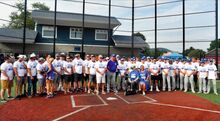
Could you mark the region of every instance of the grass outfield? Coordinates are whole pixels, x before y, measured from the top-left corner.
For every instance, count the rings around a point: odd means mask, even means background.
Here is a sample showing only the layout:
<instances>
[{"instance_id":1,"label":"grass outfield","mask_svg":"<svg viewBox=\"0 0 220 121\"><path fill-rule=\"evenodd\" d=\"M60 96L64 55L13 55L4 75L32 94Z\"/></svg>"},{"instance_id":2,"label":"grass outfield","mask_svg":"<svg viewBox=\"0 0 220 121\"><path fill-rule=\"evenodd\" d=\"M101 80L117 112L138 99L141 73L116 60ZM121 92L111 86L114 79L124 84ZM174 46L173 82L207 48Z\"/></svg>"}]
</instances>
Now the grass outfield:
<instances>
[{"instance_id":1,"label":"grass outfield","mask_svg":"<svg viewBox=\"0 0 220 121\"><path fill-rule=\"evenodd\" d=\"M220 80L218 80L217 83L217 87L219 95L217 95L213 94L213 91L211 87L211 91L210 94L206 94L200 93L201 94L195 93L195 94L190 92L188 93L196 96L198 96L205 99L210 101L216 104L220 105ZM12 89L12 96L15 97L15 82ZM7 93L5 93L5 97L7 100ZM0 101L0 106L2 104ZM1 89L1 85L0 83L0 87Z\"/></svg>"},{"instance_id":2,"label":"grass outfield","mask_svg":"<svg viewBox=\"0 0 220 121\"><path fill-rule=\"evenodd\" d=\"M190 94L195 95L210 101L216 104L220 105L220 80L218 80L217 83L217 88L219 95L215 95L213 92L213 89L211 88L210 94L206 94L200 93L201 94L196 93L194 94L190 92ZM212 88L212 84L211 82L211 86Z\"/></svg>"}]
</instances>

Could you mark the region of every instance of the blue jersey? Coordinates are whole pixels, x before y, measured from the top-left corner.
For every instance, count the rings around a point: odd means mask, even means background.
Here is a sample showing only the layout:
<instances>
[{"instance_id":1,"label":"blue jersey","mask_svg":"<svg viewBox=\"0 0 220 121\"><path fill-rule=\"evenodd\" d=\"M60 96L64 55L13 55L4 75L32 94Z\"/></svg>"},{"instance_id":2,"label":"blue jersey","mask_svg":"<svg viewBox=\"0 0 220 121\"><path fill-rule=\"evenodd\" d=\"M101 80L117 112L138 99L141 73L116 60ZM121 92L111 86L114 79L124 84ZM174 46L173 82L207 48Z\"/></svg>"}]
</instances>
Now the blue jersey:
<instances>
[{"instance_id":1,"label":"blue jersey","mask_svg":"<svg viewBox=\"0 0 220 121\"><path fill-rule=\"evenodd\" d=\"M139 78L139 72L134 70L130 72L129 75L130 80L133 81L137 78Z\"/></svg>"},{"instance_id":2,"label":"blue jersey","mask_svg":"<svg viewBox=\"0 0 220 121\"><path fill-rule=\"evenodd\" d=\"M144 71L140 71L139 73L140 81L146 81L146 79L149 75L149 74L145 69Z\"/></svg>"},{"instance_id":3,"label":"blue jersey","mask_svg":"<svg viewBox=\"0 0 220 121\"><path fill-rule=\"evenodd\" d=\"M111 72L116 72L117 66L118 65L116 61L114 62L110 60L107 64L107 69Z\"/></svg>"}]
</instances>

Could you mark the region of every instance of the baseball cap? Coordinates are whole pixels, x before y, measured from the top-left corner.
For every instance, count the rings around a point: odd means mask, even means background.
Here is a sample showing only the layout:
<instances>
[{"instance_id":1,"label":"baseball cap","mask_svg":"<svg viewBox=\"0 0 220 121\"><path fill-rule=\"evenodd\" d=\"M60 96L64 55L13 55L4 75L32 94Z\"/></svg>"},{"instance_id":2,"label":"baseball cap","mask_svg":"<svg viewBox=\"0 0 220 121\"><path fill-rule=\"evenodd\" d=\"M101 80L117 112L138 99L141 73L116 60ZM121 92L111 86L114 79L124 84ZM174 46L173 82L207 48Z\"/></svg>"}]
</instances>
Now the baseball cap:
<instances>
[{"instance_id":1,"label":"baseball cap","mask_svg":"<svg viewBox=\"0 0 220 121\"><path fill-rule=\"evenodd\" d=\"M60 54L56 54L55 57L60 57Z\"/></svg>"},{"instance_id":2,"label":"baseball cap","mask_svg":"<svg viewBox=\"0 0 220 121\"><path fill-rule=\"evenodd\" d=\"M80 55L81 54L76 54L75 57L79 57Z\"/></svg>"},{"instance_id":3,"label":"baseball cap","mask_svg":"<svg viewBox=\"0 0 220 121\"><path fill-rule=\"evenodd\" d=\"M145 60L146 57L144 55L141 59L141 60Z\"/></svg>"},{"instance_id":4,"label":"baseball cap","mask_svg":"<svg viewBox=\"0 0 220 121\"><path fill-rule=\"evenodd\" d=\"M30 58L32 58L36 57L36 56L33 52L30 56Z\"/></svg>"},{"instance_id":5,"label":"baseball cap","mask_svg":"<svg viewBox=\"0 0 220 121\"><path fill-rule=\"evenodd\" d=\"M116 57L116 55L114 54L112 54L111 57Z\"/></svg>"}]
</instances>

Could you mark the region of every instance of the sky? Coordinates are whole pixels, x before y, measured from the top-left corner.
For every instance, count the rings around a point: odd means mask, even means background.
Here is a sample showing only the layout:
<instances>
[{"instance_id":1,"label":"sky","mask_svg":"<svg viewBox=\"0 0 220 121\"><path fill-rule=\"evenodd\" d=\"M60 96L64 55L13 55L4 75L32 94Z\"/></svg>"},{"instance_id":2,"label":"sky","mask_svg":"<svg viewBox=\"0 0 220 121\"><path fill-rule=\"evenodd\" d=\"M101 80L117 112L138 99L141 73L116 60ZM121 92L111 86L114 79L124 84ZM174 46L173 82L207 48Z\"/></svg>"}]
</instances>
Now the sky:
<instances>
[{"instance_id":1,"label":"sky","mask_svg":"<svg viewBox=\"0 0 220 121\"><path fill-rule=\"evenodd\" d=\"M209 46L210 42L215 39L215 27L211 27L207 28L202 28L186 29L186 41L197 41L192 43L186 43L186 49L192 46L193 48L203 49L205 52ZM182 30L180 29L178 30L158 31L158 47L167 48L174 51L182 52ZM134 26L135 31L139 31L144 34L151 48L154 48L155 32L153 31L144 32L141 30L154 30L155 23L154 22L154 18L150 19L136 20L135 19ZM186 15L186 27L215 25L215 13L213 12L211 13L207 13L196 15ZM186 0L186 13L198 12L205 11L215 11L215 0ZM158 16L177 14L182 14L182 2L176 2L174 3L166 4L162 4L158 5ZM162 17L158 18L158 29L175 28L182 27L182 16L174 16L172 17ZM75 0L58 0L58 11L78 13L82 13L82 3L76 2L71 2ZM108 16L108 6L101 6L90 4L86 4L85 14L91 14ZM127 8L112 7L111 14L112 16L122 18L127 18L131 19L132 15L132 9ZM154 6L150 6L142 8L135 8L135 18L150 17L154 17ZM124 20L118 19L122 24L114 33L116 35L131 35L131 32L122 32L116 31L121 30L131 31L132 25L131 20ZM1 10L0 18L4 19L9 20L9 16L11 12L16 11L16 8L14 8L0 4L0 12ZM49 10L54 10L54 0L28 0L28 10L31 10L31 4L37 2L45 3L51 9ZM112 5L120 5L132 7L132 0L112 0ZM135 0L135 6L154 4L154 0ZM10 4L14 4L20 0L0 0L0 2L4 2ZM88 2L95 2L104 3L108 4L108 0L85 0ZM171 1L177 1L175 0L158 0L158 3L170 2ZM0 21L0 26L8 22ZM168 41L173 42L178 41L178 43L163 43ZM211 41L209 42L200 42L202 41ZM83 0L76 0L81 1ZM219 1L220 6L220 0Z\"/></svg>"}]
</instances>

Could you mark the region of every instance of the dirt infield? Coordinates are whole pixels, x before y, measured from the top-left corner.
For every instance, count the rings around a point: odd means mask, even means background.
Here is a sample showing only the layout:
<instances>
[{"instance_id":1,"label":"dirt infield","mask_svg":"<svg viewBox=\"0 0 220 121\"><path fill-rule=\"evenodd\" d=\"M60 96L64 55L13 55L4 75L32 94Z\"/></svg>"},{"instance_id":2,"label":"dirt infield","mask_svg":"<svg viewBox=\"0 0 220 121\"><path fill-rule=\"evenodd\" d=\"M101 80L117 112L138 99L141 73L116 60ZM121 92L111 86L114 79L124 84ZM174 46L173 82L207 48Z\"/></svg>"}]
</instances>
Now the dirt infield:
<instances>
[{"instance_id":1,"label":"dirt infield","mask_svg":"<svg viewBox=\"0 0 220 121\"><path fill-rule=\"evenodd\" d=\"M117 94L98 95L86 94L59 95L52 99L47 99L40 97L33 98L29 99L23 99L19 101L15 100L9 102L1 106L0 107L0 120L4 121L9 120L17 120L21 121L28 120L42 120L40 121L48 120L52 120L56 121L61 120L69 121L67 120L84 121L118 121L120 120L127 121L175 121L179 120L186 121L184 120L191 121L220 121L220 106L219 106L201 98L186 93L180 92L162 92L160 93L151 93L144 96L138 94L130 96L125 96L121 93ZM109 98L113 100L108 100Z\"/></svg>"}]
</instances>

